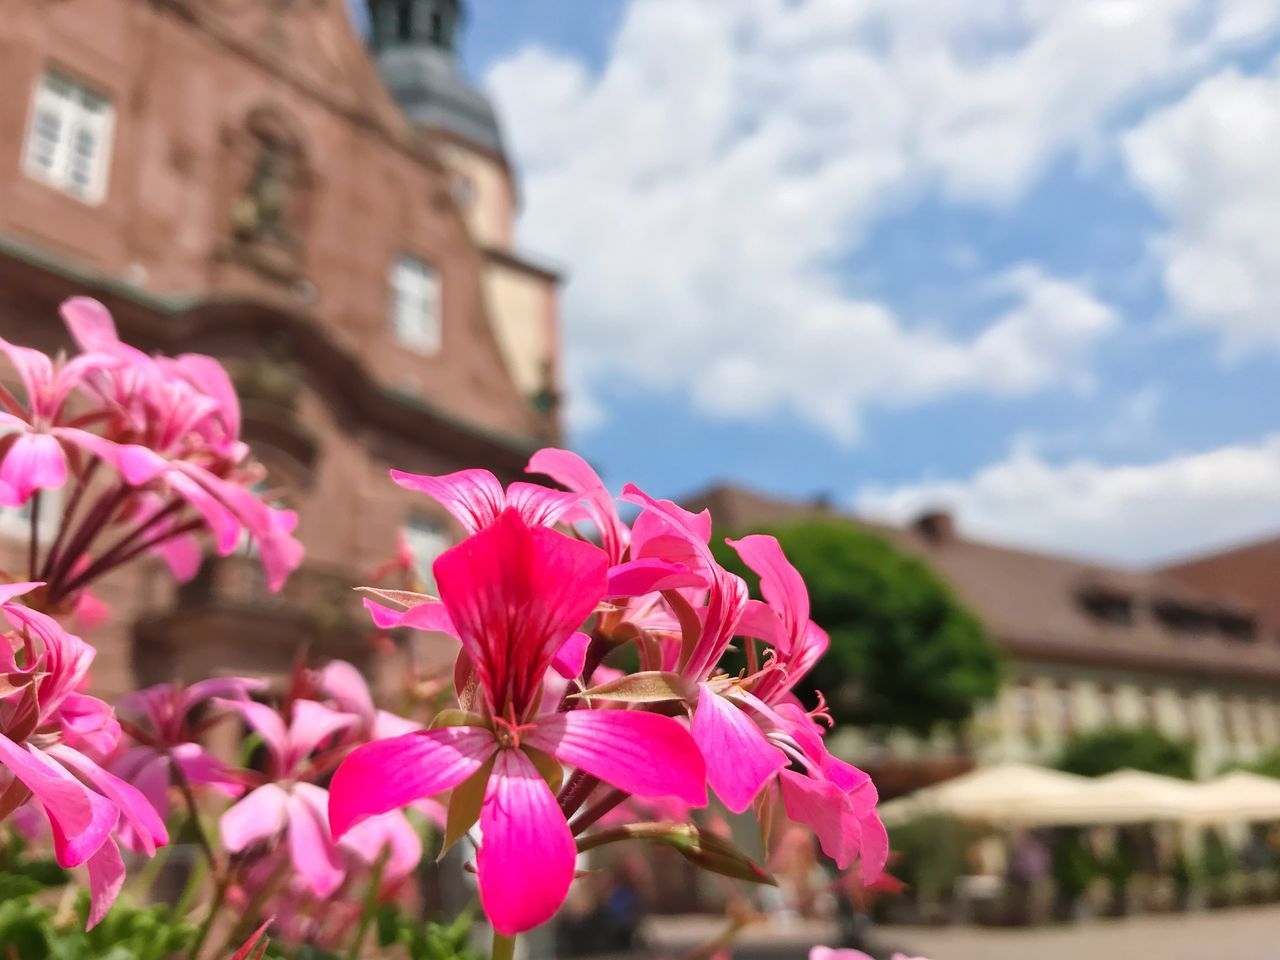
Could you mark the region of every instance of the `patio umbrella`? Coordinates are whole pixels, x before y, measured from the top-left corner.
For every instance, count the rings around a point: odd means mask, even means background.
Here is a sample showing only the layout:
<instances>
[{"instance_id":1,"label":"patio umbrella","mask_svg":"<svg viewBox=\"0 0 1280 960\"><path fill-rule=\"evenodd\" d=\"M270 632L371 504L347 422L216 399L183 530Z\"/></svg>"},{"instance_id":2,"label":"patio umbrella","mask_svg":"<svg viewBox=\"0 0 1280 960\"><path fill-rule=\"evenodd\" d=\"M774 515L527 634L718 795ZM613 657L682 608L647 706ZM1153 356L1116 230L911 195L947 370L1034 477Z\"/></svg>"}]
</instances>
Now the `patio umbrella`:
<instances>
[{"instance_id":1,"label":"patio umbrella","mask_svg":"<svg viewBox=\"0 0 1280 960\"><path fill-rule=\"evenodd\" d=\"M1223 775L1214 780L1197 787L1186 812L1186 820L1203 823L1246 822L1280 820L1280 780L1244 771L1235 771Z\"/></svg>"},{"instance_id":2,"label":"patio umbrella","mask_svg":"<svg viewBox=\"0 0 1280 960\"><path fill-rule=\"evenodd\" d=\"M1184 819L1202 787L1187 781L1137 770L1124 770L1086 781L1074 790L1046 800L1036 811L1043 825L1113 825Z\"/></svg>"},{"instance_id":3,"label":"patio umbrella","mask_svg":"<svg viewBox=\"0 0 1280 960\"><path fill-rule=\"evenodd\" d=\"M887 823L898 823L928 815L946 815L969 821L1039 825L1038 812L1042 805L1057 798L1070 795L1089 783L1088 778L1027 764L1009 762L983 767L882 805L880 814Z\"/></svg>"}]
</instances>

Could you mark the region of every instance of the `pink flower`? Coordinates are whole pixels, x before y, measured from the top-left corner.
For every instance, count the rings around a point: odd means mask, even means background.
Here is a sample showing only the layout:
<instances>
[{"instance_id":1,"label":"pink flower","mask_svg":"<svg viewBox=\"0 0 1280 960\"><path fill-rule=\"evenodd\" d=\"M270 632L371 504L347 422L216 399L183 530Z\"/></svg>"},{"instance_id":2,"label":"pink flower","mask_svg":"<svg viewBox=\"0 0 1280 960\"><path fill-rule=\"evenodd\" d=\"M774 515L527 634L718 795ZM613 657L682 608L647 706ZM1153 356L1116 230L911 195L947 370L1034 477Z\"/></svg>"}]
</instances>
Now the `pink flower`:
<instances>
[{"instance_id":1,"label":"pink flower","mask_svg":"<svg viewBox=\"0 0 1280 960\"><path fill-rule=\"evenodd\" d=\"M119 731L109 706L77 692L84 682L95 652L78 638L66 633L52 618L16 603L15 599L40 585L31 583L0 586L0 613L18 633L9 633L0 647L0 742L0 773L6 774L0 819L29 796L39 805L52 830L56 860L64 867L88 865L92 903L88 925L94 926L106 912L124 881L124 867L111 832L118 827L127 830L147 856L169 840L163 822L140 791L99 766L85 751L99 754L114 747Z\"/></svg>"},{"instance_id":2,"label":"pink flower","mask_svg":"<svg viewBox=\"0 0 1280 960\"><path fill-rule=\"evenodd\" d=\"M823 946L815 946L810 951L809 960L874 960L876 959L861 951L854 949L840 949ZM927 960L922 957L910 957L900 952L896 952L892 955L891 960Z\"/></svg>"},{"instance_id":3,"label":"pink flower","mask_svg":"<svg viewBox=\"0 0 1280 960\"><path fill-rule=\"evenodd\" d=\"M110 763L111 771L136 786L162 816L167 818L171 808L170 790L175 784L175 769L192 787L209 789L228 797L239 797L245 790L244 781L199 743L199 736L211 725L206 721L197 729L191 722L192 711L214 698L248 699L249 693L266 687L263 681L240 678L221 678L197 682L186 688L177 683L155 685L120 699L117 710L126 717L126 730L134 745L117 755Z\"/></svg>"},{"instance_id":4,"label":"pink flower","mask_svg":"<svg viewBox=\"0 0 1280 960\"><path fill-rule=\"evenodd\" d=\"M729 542L757 575L769 610L758 612L756 631L772 639L771 659L760 670L729 688L730 694L751 718L759 731L796 769L778 769L777 782L788 818L812 828L825 852L844 870L860 855L863 880L870 883L883 872L889 849L887 833L875 810L878 795L868 775L830 754L821 740L821 729L790 691L810 671L830 644L826 633L809 620L809 597L803 581L773 536L755 535ZM770 624L765 613L772 613L776 621Z\"/></svg>"},{"instance_id":5,"label":"pink flower","mask_svg":"<svg viewBox=\"0 0 1280 960\"><path fill-rule=\"evenodd\" d=\"M481 902L496 930L504 936L527 930L548 920L563 902L574 875L576 845L563 813L543 774L547 754L631 794L644 797L674 796L696 806L705 802L704 765L689 735L676 720L650 713L626 710L579 710L549 714L540 711L544 679L557 653L595 609L605 592L608 558L600 549L531 523L518 506L508 506L472 536L438 558L434 567L443 605L463 646L462 666L474 671L480 694L470 705L474 720L364 745L349 754L332 779L329 816L334 835L341 837L364 819L461 785L473 777L484 786L478 821L484 838L477 858Z\"/></svg>"},{"instance_id":6,"label":"pink flower","mask_svg":"<svg viewBox=\"0 0 1280 960\"><path fill-rule=\"evenodd\" d=\"M257 843L271 843L284 836L292 863L300 878L316 896L326 897L339 887L345 874L343 860L327 826L328 792L306 779L314 773L314 765L307 762L314 752L337 733L356 723L358 719L309 700L294 700L288 727L276 711L252 700L222 701L223 705L240 713L262 738L269 755L268 780L229 808L219 821L223 844L230 853L241 853Z\"/></svg>"}]
</instances>

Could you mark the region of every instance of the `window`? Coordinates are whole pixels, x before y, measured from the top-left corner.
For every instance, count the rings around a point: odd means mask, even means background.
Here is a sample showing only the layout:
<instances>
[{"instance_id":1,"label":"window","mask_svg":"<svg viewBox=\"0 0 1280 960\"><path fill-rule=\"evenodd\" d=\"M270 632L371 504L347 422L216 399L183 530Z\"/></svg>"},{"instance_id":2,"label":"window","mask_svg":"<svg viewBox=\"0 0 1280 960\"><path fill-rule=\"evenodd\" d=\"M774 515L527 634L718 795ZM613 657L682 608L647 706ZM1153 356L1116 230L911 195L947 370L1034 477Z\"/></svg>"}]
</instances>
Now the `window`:
<instances>
[{"instance_id":1,"label":"window","mask_svg":"<svg viewBox=\"0 0 1280 960\"><path fill-rule=\"evenodd\" d=\"M415 562L415 571L427 592L436 593L436 586L432 568L435 559L452 545L452 541L441 524L430 518L419 515L412 515L405 526L404 533Z\"/></svg>"},{"instance_id":2,"label":"window","mask_svg":"<svg viewBox=\"0 0 1280 960\"><path fill-rule=\"evenodd\" d=\"M390 280L392 303L391 307L393 328L399 342L422 353L436 353L441 347L440 283L438 274L431 266L411 256L405 255L397 259L392 268Z\"/></svg>"},{"instance_id":3,"label":"window","mask_svg":"<svg viewBox=\"0 0 1280 960\"><path fill-rule=\"evenodd\" d=\"M30 123L25 160L25 169L29 175L91 204L100 203L106 192L115 111L108 100L61 73L50 71L45 74L36 92Z\"/></svg>"}]
</instances>

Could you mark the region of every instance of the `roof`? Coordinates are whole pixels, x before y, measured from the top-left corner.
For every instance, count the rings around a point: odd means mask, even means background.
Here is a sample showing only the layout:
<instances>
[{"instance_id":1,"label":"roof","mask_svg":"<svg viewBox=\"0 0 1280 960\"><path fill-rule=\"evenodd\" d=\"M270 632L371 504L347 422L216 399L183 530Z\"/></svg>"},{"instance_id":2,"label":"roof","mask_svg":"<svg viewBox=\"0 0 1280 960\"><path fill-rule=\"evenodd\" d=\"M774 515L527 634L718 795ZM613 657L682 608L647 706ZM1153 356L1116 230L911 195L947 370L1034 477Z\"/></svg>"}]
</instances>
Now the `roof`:
<instances>
[{"instance_id":1,"label":"roof","mask_svg":"<svg viewBox=\"0 0 1280 960\"><path fill-rule=\"evenodd\" d=\"M928 563L983 622L990 636L1012 654L1029 658L1185 673L1280 678L1280 642L1269 633L1255 633L1253 640L1225 634L1216 628L1224 618L1251 625L1253 614L1229 593L1200 590L1165 572L1108 567L1067 557L978 541L956 532L949 518L933 513L928 524L897 526L864 520L832 509L818 501L794 501L730 485L719 485L682 501L692 509L709 508L718 524L730 530L761 529L805 519L826 519L855 524ZM1120 606L1090 603L1100 588ZM1277 558L1270 569L1280 572L1280 544L1277 540Z\"/></svg>"},{"instance_id":2,"label":"roof","mask_svg":"<svg viewBox=\"0 0 1280 960\"><path fill-rule=\"evenodd\" d=\"M1165 575L1192 588L1239 598L1254 608L1263 622L1280 628L1280 535L1263 540L1179 561L1161 568Z\"/></svg>"},{"instance_id":3,"label":"roof","mask_svg":"<svg viewBox=\"0 0 1280 960\"><path fill-rule=\"evenodd\" d=\"M460 69L454 55L447 50L426 45L389 46L377 53L378 65L388 89L411 121L424 127L444 130L497 156L505 156L500 127L492 104L487 96L469 82Z\"/></svg>"}]
</instances>

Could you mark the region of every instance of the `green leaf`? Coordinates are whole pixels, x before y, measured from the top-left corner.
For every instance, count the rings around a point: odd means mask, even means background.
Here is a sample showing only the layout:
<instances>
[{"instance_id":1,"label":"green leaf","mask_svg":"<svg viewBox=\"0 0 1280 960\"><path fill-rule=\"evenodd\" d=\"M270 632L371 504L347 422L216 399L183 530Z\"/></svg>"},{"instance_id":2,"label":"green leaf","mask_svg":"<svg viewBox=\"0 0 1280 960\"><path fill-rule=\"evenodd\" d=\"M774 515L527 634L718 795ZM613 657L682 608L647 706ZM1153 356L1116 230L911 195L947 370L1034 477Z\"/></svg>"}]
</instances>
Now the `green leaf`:
<instances>
[{"instance_id":1,"label":"green leaf","mask_svg":"<svg viewBox=\"0 0 1280 960\"><path fill-rule=\"evenodd\" d=\"M599 699L637 703L648 703L692 699L694 686L674 672L642 671L621 677L597 686L575 695L587 699Z\"/></svg>"}]
</instances>

